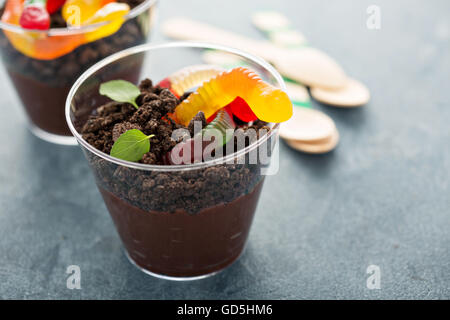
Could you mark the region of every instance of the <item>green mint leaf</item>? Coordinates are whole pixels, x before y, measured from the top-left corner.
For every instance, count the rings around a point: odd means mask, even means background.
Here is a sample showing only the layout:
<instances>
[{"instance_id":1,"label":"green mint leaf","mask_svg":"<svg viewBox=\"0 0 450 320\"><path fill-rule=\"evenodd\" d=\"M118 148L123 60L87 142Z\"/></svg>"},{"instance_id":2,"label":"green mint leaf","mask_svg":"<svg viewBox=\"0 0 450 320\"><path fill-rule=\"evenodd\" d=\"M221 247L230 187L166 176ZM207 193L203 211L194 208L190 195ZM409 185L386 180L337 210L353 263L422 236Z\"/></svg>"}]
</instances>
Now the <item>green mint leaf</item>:
<instances>
[{"instance_id":1,"label":"green mint leaf","mask_svg":"<svg viewBox=\"0 0 450 320\"><path fill-rule=\"evenodd\" d=\"M110 153L111 156L124 160L131 161L135 162L141 160L145 153L149 152L150 148L150 143L149 139L155 135L146 136L144 133L137 129L131 129L122 134L116 141L113 146Z\"/></svg>"},{"instance_id":2,"label":"green mint leaf","mask_svg":"<svg viewBox=\"0 0 450 320\"><path fill-rule=\"evenodd\" d=\"M139 88L132 83L124 80L113 80L108 82L101 84L99 91L101 95L104 95L115 101L120 102L126 102L132 104L137 110L139 107L135 101L137 97L141 94Z\"/></svg>"}]
</instances>

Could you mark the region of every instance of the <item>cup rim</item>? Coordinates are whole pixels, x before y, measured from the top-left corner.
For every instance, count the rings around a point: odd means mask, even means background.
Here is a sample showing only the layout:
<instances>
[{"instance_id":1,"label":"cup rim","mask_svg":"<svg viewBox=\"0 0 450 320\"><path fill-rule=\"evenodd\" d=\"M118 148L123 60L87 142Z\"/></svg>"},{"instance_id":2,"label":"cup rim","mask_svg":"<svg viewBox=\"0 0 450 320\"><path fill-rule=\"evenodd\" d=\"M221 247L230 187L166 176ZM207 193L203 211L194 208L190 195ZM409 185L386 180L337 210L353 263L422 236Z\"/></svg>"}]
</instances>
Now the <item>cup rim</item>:
<instances>
[{"instance_id":1,"label":"cup rim","mask_svg":"<svg viewBox=\"0 0 450 320\"><path fill-rule=\"evenodd\" d=\"M77 27L55 28L51 28L47 30L29 29L25 29L20 26L0 21L0 29L17 32L17 33L28 32L42 34L49 36L65 36L72 35L81 34L92 31L100 27L114 22L114 20L110 20L96 23L89 25ZM127 21L138 16L143 12L152 6L156 4L159 0L145 0L145 1L131 10L128 14L124 16L125 21Z\"/></svg>"},{"instance_id":2,"label":"cup rim","mask_svg":"<svg viewBox=\"0 0 450 320\"><path fill-rule=\"evenodd\" d=\"M275 79L280 89L287 91L286 86L282 77L275 68L263 59L235 48L203 42L185 41L177 41L173 42L166 42L155 44L145 44L129 48L116 53L98 62L83 73L76 81L72 87L66 99L65 112L66 120L70 130L80 145L99 157L118 165L140 170L151 171L185 171L199 169L221 164L234 163L230 161L243 155L257 148L268 140L273 136L277 134L280 123L273 124L270 132L250 145L238 151L220 158L197 163L180 165L153 165L137 163L119 159L111 156L97 149L84 140L75 128L70 117L71 103L76 92L85 81L96 72L108 65L120 59L136 54L154 50L170 48L193 48L219 50L238 55L247 59L261 66L269 72Z\"/></svg>"}]
</instances>

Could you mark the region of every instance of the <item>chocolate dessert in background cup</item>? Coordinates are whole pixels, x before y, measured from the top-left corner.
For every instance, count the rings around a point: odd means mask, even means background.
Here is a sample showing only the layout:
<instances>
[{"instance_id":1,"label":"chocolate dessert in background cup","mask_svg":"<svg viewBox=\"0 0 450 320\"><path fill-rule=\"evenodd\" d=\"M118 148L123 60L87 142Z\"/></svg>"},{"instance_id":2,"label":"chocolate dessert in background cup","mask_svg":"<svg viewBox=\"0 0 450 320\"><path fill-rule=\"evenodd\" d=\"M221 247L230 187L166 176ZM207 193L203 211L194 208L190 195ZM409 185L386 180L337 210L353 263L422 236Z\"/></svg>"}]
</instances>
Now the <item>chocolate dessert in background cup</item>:
<instances>
[{"instance_id":1,"label":"chocolate dessert in background cup","mask_svg":"<svg viewBox=\"0 0 450 320\"><path fill-rule=\"evenodd\" d=\"M61 144L76 144L76 140L72 136L65 120L64 107L68 92L78 77L92 65L114 53L130 47L146 43L153 23L157 0L119 0L115 2L111 0L102 0L98 2L111 4L128 5L127 13L122 18L93 23L88 25L74 26L69 27L63 17L62 8L51 14L49 30L24 29L21 25L7 22L15 20L6 14L8 1L0 1L0 15L2 19L0 23L0 51L3 63L8 74L25 109L29 122L29 127L35 135L50 142ZM122 77L138 78L140 66L138 60L133 66L129 66L130 70L117 70L123 73ZM11 0L16 3L23 3L23 0ZM65 3L60 0L54 2Z\"/></svg>"},{"instance_id":2,"label":"chocolate dessert in background cup","mask_svg":"<svg viewBox=\"0 0 450 320\"><path fill-rule=\"evenodd\" d=\"M221 98L217 83L227 83L230 95L255 84L276 92L284 106L284 115L278 116L276 103L270 106L273 118L289 118L292 113L292 105L286 94L283 80L274 68L261 59L234 49L209 44L186 42L174 42L160 45L143 45L122 51L98 63L85 72L71 89L66 104L66 116L69 127L82 149L94 174L98 188L110 213L130 261L144 272L162 278L176 280L189 280L202 278L219 272L237 260L244 250L273 150L277 142L279 124L259 120L243 99L236 97L232 102L213 111L204 109L212 100L205 100L195 105L196 94L207 87L212 96ZM223 141L215 138L210 141L219 143L212 153L216 156L208 160L204 154L199 157L183 149L198 137L205 137L212 128L221 128L230 126L232 135ZM205 49L216 50L238 59L245 68L224 69L219 65L203 65L202 58ZM116 77L117 71L142 59L144 63L140 81L125 82ZM126 143L139 141L140 148L130 147L119 149ZM132 159L123 155L131 150L138 152L138 157ZM243 98L258 102L263 98L243 94ZM188 135L181 138L174 135L180 129ZM188 155L180 163L175 155ZM149 142L142 152L143 141ZM198 114L195 107L203 108ZM238 81L248 81L241 86ZM134 152L126 156L134 158ZM131 135L139 137L135 141Z\"/></svg>"}]
</instances>

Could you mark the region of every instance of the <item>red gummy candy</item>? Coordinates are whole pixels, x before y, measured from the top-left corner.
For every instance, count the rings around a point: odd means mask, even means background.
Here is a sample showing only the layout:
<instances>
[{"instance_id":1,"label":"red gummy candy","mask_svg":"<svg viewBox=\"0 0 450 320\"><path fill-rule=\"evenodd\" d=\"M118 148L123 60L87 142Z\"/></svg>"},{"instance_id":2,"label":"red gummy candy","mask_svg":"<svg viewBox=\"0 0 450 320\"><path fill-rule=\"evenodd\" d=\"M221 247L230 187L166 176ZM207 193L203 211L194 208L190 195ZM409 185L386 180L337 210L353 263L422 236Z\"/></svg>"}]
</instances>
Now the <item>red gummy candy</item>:
<instances>
[{"instance_id":1,"label":"red gummy candy","mask_svg":"<svg viewBox=\"0 0 450 320\"><path fill-rule=\"evenodd\" d=\"M64 4L66 0L47 0L46 8L48 13L51 14L52 14L58 11Z\"/></svg>"},{"instance_id":2,"label":"red gummy candy","mask_svg":"<svg viewBox=\"0 0 450 320\"><path fill-rule=\"evenodd\" d=\"M226 106L225 105L225 109L230 115L231 116L235 116L241 120L245 122L249 122L254 121L258 119L257 117L246 102L245 100L238 96L230 103ZM212 121L216 117L217 113L217 112L207 119L208 123Z\"/></svg>"},{"instance_id":3,"label":"red gummy candy","mask_svg":"<svg viewBox=\"0 0 450 320\"><path fill-rule=\"evenodd\" d=\"M180 97L171 87L171 82L169 78L166 78L162 80L156 85L159 86L162 88L165 88L169 90L178 98L180 98Z\"/></svg>"},{"instance_id":4,"label":"red gummy candy","mask_svg":"<svg viewBox=\"0 0 450 320\"><path fill-rule=\"evenodd\" d=\"M170 79L166 78L162 80L157 84L157 85L161 87L162 88L170 88L171 86L171 84Z\"/></svg>"},{"instance_id":5,"label":"red gummy candy","mask_svg":"<svg viewBox=\"0 0 450 320\"><path fill-rule=\"evenodd\" d=\"M24 10L20 18L19 22L22 27L26 29L48 30L50 26L50 17L45 7L36 5L28 5Z\"/></svg>"},{"instance_id":6,"label":"red gummy candy","mask_svg":"<svg viewBox=\"0 0 450 320\"><path fill-rule=\"evenodd\" d=\"M249 122L254 121L258 119L250 107L246 102L245 100L238 96L236 99L231 102L227 107L231 112L232 114L241 120L245 122Z\"/></svg>"}]
</instances>

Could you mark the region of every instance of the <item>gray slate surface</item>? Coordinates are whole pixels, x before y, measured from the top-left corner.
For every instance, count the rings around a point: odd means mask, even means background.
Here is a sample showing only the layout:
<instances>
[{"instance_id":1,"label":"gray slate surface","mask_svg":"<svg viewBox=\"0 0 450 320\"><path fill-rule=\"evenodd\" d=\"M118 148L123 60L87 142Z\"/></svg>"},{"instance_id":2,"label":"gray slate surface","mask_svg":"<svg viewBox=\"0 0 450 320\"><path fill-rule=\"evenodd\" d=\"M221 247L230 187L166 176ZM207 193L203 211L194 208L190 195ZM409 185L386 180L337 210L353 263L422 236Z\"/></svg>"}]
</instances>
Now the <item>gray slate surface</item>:
<instances>
[{"instance_id":1,"label":"gray slate surface","mask_svg":"<svg viewBox=\"0 0 450 320\"><path fill-rule=\"evenodd\" d=\"M350 75L362 80L371 88L373 99L365 108L354 110L333 109L315 103L314 106L333 117L341 134L341 143L335 152L322 156L302 155L281 144L281 169L278 175L268 178L256 216L247 250L241 259L226 271L214 277L197 282L179 283L155 279L138 271L126 259L111 220L95 186L93 178L79 148L54 146L32 136L25 128L25 118L8 81L2 72L0 134L0 298L53 299L121 298L128 299L193 299L262 298L266 299L321 298L393 299L406 298L450 298L450 110L449 106L450 36L449 1L375 1L382 11L382 30L375 31L366 29L366 9L373 1L285 1L276 1L279 9L291 17L314 46L324 49L341 63ZM197 1L161 0L160 21L169 16L182 14L254 37L263 37L249 23L248 14L259 8L273 8L273 1ZM79 264L82 274L81 290L66 289L66 266ZM371 263L381 267L381 290L366 289L366 269ZM163 40L157 29L156 40Z\"/></svg>"}]
</instances>

